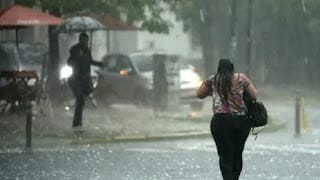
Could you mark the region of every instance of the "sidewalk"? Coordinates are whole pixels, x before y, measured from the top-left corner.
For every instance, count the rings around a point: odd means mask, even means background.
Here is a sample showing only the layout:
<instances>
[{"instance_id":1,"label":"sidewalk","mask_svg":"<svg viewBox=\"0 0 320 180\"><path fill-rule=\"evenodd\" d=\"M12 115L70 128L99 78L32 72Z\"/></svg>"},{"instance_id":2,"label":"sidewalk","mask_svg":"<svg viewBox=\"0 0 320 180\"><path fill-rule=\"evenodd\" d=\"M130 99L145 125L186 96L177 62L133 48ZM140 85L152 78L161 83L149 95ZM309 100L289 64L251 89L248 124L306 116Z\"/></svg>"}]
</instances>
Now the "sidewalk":
<instances>
[{"instance_id":1,"label":"sidewalk","mask_svg":"<svg viewBox=\"0 0 320 180\"><path fill-rule=\"evenodd\" d=\"M194 114L187 105L175 110L171 109L170 112L160 113L157 117L151 109L143 109L130 105L117 105L113 106L109 109L101 106L94 108L87 104L84 111L83 126L84 131L81 136L75 135L71 127L73 115L73 108L69 111L65 111L63 107L55 107L51 117L39 114L34 119L33 124L32 143L33 147L43 147L66 146L77 144L87 144L111 142L151 140L169 138L181 138L199 136L210 136L211 104L211 99L207 97L206 104L202 111ZM280 96L265 96L262 99L268 110L269 115L272 119L271 127L266 128L259 137L257 142L266 143L297 141L294 137L294 126L295 106L294 97L288 95L284 96L280 94ZM0 126L0 149L4 149L10 147L15 147L24 148L26 143L25 127L26 119L25 114L5 114L1 115ZM320 118L320 111L318 111L319 102L311 102L309 97L306 101L306 108L310 129L308 133L302 133L299 141L314 141L314 137L320 135Z\"/></svg>"},{"instance_id":2,"label":"sidewalk","mask_svg":"<svg viewBox=\"0 0 320 180\"><path fill-rule=\"evenodd\" d=\"M73 108L69 111L65 111L62 107L54 108L51 119L50 117L38 114L33 121L32 143L33 147L36 147L78 144L87 144L104 142L127 141L134 141L177 137L196 136L206 136L210 135L209 130L209 126L211 118L210 110L205 107L202 112L198 112L193 118L190 114L191 110L187 107L183 107L176 111L160 113L156 116L151 109L143 109L128 105L116 105L108 109L104 107L86 107L83 116L83 133L79 135L73 131L71 127L73 115ZM25 114L6 114L1 117L0 128L4 130L0 132L1 143L0 148L15 147L24 147L26 140L26 132L25 128L26 118Z\"/></svg>"}]
</instances>

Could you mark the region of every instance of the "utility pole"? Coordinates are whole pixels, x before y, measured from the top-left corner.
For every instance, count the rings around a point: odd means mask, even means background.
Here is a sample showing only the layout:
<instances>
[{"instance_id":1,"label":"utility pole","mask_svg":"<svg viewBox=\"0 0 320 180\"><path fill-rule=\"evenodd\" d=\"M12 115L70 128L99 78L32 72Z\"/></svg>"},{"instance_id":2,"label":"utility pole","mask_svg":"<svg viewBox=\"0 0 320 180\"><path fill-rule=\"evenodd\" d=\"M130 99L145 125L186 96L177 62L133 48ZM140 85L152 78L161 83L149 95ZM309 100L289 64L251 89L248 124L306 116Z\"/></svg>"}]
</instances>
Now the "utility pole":
<instances>
[{"instance_id":1,"label":"utility pole","mask_svg":"<svg viewBox=\"0 0 320 180\"><path fill-rule=\"evenodd\" d=\"M246 75L249 76L250 76L251 72L251 61L252 39L252 13L254 0L248 0L248 17L247 34L247 40L246 59Z\"/></svg>"},{"instance_id":2,"label":"utility pole","mask_svg":"<svg viewBox=\"0 0 320 180\"><path fill-rule=\"evenodd\" d=\"M213 18L211 14L208 14L211 12L210 9L213 4L212 5L212 0L196 0L196 6L197 4L199 10L200 30L200 36L202 47L202 51L204 63L205 71L205 77L207 77L212 74L214 55L214 50L213 52L214 46L212 28L212 24Z\"/></svg>"},{"instance_id":3,"label":"utility pole","mask_svg":"<svg viewBox=\"0 0 320 180\"><path fill-rule=\"evenodd\" d=\"M311 48L308 48L308 43L307 43L310 36L307 35L307 36L301 44L302 44L302 52L304 65L304 69L302 80L303 85L305 86L308 78L307 73L309 69L308 67L311 67L308 64L308 56L310 51L308 50ZM308 22L307 11L306 4L305 0L301 0L302 12L303 10L301 21L301 27L306 27L305 26L305 22L306 23ZM302 32L303 31L305 32L304 28L303 28ZM313 83L312 81L311 83Z\"/></svg>"},{"instance_id":4,"label":"utility pole","mask_svg":"<svg viewBox=\"0 0 320 180\"><path fill-rule=\"evenodd\" d=\"M54 26L49 26L48 29L48 38L49 36L48 43L49 52L48 57L48 67L50 67L48 70L48 77L49 93L51 101L55 103L61 102L58 100L59 94L59 74L59 58L59 35L56 30ZM49 12L57 17L61 17L61 14L60 9L56 8Z\"/></svg>"},{"instance_id":5,"label":"utility pole","mask_svg":"<svg viewBox=\"0 0 320 180\"><path fill-rule=\"evenodd\" d=\"M230 43L230 57L233 62L236 60L235 55L236 57L237 48L236 31L236 25L237 19L236 10L237 0L232 0L231 5L231 13L230 30L230 34L231 38Z\"/></svg>"}]
</instances>

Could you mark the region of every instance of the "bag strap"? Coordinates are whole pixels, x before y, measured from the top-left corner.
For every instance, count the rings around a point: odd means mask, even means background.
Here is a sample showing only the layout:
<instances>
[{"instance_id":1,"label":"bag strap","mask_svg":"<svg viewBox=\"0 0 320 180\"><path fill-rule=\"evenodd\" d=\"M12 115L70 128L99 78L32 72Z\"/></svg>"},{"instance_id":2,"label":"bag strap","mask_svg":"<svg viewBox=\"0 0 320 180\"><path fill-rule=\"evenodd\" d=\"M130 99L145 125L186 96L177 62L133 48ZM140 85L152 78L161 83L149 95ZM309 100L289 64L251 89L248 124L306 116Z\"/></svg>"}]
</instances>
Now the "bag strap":
<instances>
[{"instance_id":1,"label":"bag strap","mask_svg":"<svg viewBox=\"0 0 320 180\"><path fill-rule=\"evenodd\" d=\"M256 140L258 136L258 134L262 132L265 128L267 126L263 126L260 130L260 127L258 131L254 131L255 127L252 127L252 135L256 136L255 137L254 140ZM258 102L256 100L255 99L254 103ZM257 108L256 105L255 108Z\"/></svg>"},{"instance_id":2,"label":"bag strap","mask_svg":"<svg viewBox=\"0 0 320 180\"><path fill-rule=\"evenodd\" d=\"M258 134L262 132L265 128L265 126L262 126L264 127L259 130L255 132L254 129L256 128L253 127L251 131L252 135L256 136L254 138L255 141L258 137Z\"/></svg>"},{"instance_id":3,"label":"bag strap","mask_svg":"<svg viewBox=\"0 0 320 180\"><path fill-rule=\"evenodd\" d=\"M259 129L261 130L255 131L253 130L256 128L252 127L251 132L251 134L255 136L254 139L255 141L258 137L258 134L262 132L265 128L265 126L262 127L264 128ZM238 74L238 83L240 79L240 74ZM256 102L256 99L253 101Z\"/></svg>"}]
</instances>

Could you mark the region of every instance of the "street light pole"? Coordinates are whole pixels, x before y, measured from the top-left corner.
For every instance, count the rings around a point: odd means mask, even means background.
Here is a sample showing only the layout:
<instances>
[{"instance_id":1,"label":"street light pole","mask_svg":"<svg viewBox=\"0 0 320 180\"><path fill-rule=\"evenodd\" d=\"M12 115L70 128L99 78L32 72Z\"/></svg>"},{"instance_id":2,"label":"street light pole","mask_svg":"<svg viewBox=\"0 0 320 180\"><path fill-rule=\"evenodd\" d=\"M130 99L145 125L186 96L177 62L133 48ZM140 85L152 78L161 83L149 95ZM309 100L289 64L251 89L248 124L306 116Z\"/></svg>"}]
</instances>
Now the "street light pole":
<instances>
[{"instance_id":1,"label":"street light pole","mask_svg":"<svg viewBox=\"0 0 320 180\"><path fill-rule=\"evenodd\" d=\"M237 48L236 34L235 32L237 19L236 12L236 5L237 0L232 0L231 9L231 13L230 30L230 34L231 38L230 43L230 56L232 61L235 61L235 59Z\"/></svg>"},{"instance_id":2,"label":"street light pole","mask_svg":"<svg viewBox=\"0 0 320 180\"><path fill-rule=\"evenodd\" d=\"M246 59L246 64L247 64L246 68L246 72L247 76L250 76L251 72L251 58L252 42L252 16L253 4L253 0L248 0L248 18L247 35L247 40Z\"/></svg>"},{"instance_id":3,"label":"street light pole","mask_svg":"<svg viewBox=\"0 0 320 180\"><path fill-rule=\"evenodd\" d=\"M213 34L212 29L213 15L208 13L213 13L209 10L213 5L211 0L197 0L195 4L198 7L199 11L199 16L200 24L199 22L200 28L200 38L202 46L202 51L204 63L205 73L205 77L207 77L213 73L212 70L214 59L214 53L213 48L214 50Z\"/></svg>"}]
</instances>

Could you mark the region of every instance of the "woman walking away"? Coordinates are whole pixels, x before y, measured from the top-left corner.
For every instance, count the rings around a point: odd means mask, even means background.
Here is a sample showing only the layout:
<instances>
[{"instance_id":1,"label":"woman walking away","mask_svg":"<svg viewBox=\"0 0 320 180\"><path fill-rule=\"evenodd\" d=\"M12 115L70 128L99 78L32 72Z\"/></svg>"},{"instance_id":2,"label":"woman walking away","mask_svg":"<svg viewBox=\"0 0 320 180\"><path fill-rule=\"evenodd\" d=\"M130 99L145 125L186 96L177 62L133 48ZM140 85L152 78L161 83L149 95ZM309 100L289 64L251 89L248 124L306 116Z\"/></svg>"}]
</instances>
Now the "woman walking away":
<instances>
[{"instance_id":1,"label":"woman walking away","mask_svg":"<svg viewBox=\"0 0 320 180\"><path fill-rule=\"evenodd\" d=\"M244 146L250 131L250 123L245 114L246 110L246 107L243 100L243 92L247 91L253 98L257 98L257 91L249 78L245 75L241 73L234 73L234 66L230 60L226 59L220 59L217 73L211 76L205 81L203 83L196 93L199 98L204 98L210 95L212 96L213 102L212 106L214 115L211 121L210 130L216 145L219 158L219 162L220 170L224 180L238 180L242 169L242 155L244 148Z\"/></svg>"}]
</instances>

